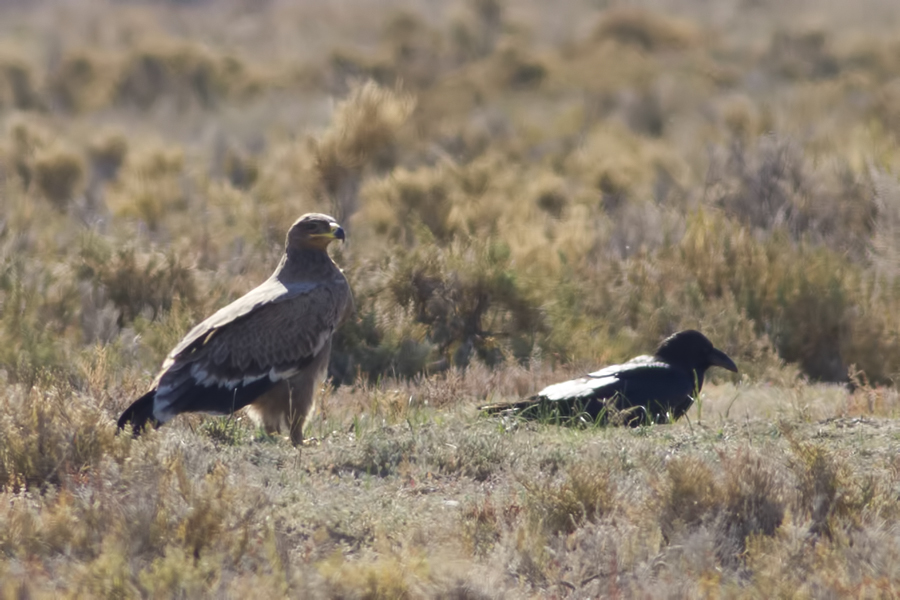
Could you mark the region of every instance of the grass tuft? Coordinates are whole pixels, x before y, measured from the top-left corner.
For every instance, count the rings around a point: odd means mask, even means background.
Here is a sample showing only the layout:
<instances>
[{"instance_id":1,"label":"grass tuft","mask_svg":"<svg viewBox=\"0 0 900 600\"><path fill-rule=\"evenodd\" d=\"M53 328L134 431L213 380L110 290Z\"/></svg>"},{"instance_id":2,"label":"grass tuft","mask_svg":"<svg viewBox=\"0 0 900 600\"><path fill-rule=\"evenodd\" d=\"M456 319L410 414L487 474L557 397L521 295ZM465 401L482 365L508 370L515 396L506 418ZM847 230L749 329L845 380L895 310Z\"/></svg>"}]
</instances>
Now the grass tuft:
<instances>
[{"instance_id":1,"label":"grass tuft","mask_svg":"<svg viewBox=\"0 0 900 600\"><path fill-rule=\"evenodd\" d=\"M34 180L37 187L46 198L57 208L64 209L68 203L73 201L85 178L86 165L81 155L71 150L60 147L47 147L35 153L34 160Z\"/></svg>"},{"instance_id":2,"label":"grass tuft","mask_svg":"<svg viewBox=\"0 0 900 600\"><path fill-rule=\"evenodd\" d=\"M552 482L546 481L541 485L535 485L522 481L528 499L526 507L530 519L550 534L571 533L585 524L594 522L608 515L616 506L616 493L615 486L607 469L601 464L582 462L569 466L563 481Z\"/></svg>"}]
</instances>

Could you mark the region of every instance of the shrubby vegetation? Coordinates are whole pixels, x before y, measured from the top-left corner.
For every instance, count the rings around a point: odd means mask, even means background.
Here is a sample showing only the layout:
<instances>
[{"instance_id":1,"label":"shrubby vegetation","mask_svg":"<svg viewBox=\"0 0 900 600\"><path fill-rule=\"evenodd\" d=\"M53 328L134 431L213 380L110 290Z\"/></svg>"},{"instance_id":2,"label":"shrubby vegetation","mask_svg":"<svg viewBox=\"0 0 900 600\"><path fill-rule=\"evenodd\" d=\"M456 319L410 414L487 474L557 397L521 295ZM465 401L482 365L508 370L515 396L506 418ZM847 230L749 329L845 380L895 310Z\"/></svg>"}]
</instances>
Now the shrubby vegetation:
<instances>
[{"instance_id":1,"label":"shrubby vegetation","mask_svg":"<svg viewBox=\"0 0 900 600\"><path fill-rule=\"evenodd\" d=\"M59 2L0 5L0 488L0 580L3 594L138 597L256 595L459 598L626 595L895 595L896 460L891 450L900 366L900 162L896 9L886 0L834 3L811 19L803 8L772 3L646 1L641 9L572 0L554 3L463 0L438 7L422 2L352 2L338 9L325 2ZM353 285L358 313L336 338L326 399L312 427L320 445L297 454L236 420L184 418L167 431L135 441L114 436L114 414L147 385L164 355L195 322L266 278L277 262L289 223L312 209L335 214L348 230L348 243L333 250ZM742 368L739 386L716 373L693 423L626 431L557 431L551 426L477 419L472 407L486 399L527 395L547 383L647 351L666 335L688 327L701 329Z\"/></svg>"}]
</instances>

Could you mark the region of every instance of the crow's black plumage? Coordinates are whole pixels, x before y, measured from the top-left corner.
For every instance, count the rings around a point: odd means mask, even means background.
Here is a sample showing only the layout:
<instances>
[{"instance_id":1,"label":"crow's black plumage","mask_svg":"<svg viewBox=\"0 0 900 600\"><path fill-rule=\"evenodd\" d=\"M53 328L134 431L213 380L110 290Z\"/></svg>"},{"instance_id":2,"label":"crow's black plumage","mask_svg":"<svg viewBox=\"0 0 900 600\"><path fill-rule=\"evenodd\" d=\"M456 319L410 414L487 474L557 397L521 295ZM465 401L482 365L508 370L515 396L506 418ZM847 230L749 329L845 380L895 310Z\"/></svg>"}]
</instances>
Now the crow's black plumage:
<instances>
[{"instance_id":1,"label":"crow's black plumage","mask_svg":"<svg viewBox=\"0 0 900 600\"><path fill-rule=\"evenodd\" d=\"M701 388L706 370L713 365L737 372L737 367L725 353L719 350L699 331L685 330L674 334L663 341L652 356L646 355L638 356L623 364L610 366L583 377L549 386L525 401L480 407L490 414L509 412L528 418L558 418L562 421L586 421L615 422L618 415L620 422L637 425L648 422L666 423L679 418L687 412Z\"/></svg>"}]
</instances>

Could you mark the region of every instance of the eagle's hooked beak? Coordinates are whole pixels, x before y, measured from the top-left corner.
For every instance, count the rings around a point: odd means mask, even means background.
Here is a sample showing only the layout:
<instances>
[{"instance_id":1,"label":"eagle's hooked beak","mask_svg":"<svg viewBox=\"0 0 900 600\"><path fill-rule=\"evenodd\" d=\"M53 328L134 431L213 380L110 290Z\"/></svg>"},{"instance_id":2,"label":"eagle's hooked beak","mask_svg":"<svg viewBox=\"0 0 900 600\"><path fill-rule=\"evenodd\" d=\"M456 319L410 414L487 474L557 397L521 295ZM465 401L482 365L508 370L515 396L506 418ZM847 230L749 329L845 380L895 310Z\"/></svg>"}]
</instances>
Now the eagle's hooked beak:
<instances>
[{"instance_id":1,"label":"eagle's hooked beak","mask_svg":"<svg viewBox=\"0 0 900 600\"><path fill-rule=\"evenodd\" d=\"M309 236L311 240L314 240L313 244L318 247L325 248L331 242L335 240L345 241L345 231L339 224L332 222L330 225L330 230L326 232L313 234Z\"/></svg>"}]
</instances>

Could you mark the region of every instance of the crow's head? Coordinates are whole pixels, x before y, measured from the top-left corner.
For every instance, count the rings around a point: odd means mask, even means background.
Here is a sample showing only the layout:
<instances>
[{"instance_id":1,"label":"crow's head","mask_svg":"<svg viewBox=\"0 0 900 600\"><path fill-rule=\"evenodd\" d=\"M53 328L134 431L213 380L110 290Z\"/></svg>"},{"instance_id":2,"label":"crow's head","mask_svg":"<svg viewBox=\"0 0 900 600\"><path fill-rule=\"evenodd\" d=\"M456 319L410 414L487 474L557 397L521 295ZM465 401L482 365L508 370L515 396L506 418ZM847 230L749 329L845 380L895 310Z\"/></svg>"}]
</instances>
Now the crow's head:
<instances>
[{"instance_id":1,"label":"crow's head","mask_svg":"<svg viewBox=\"0 0 900 600\"><path fill-rule=\"evenodd\" d=\"M665 339L658 347L655 353L656 359L676 367L683 368L688 371L697 371L701 376L709 366L718 366L734 372L738 372L736 365L723 351L716 349L707 337L695 330L684 330L676 333Z\"/></svg>"}]
</instances>

